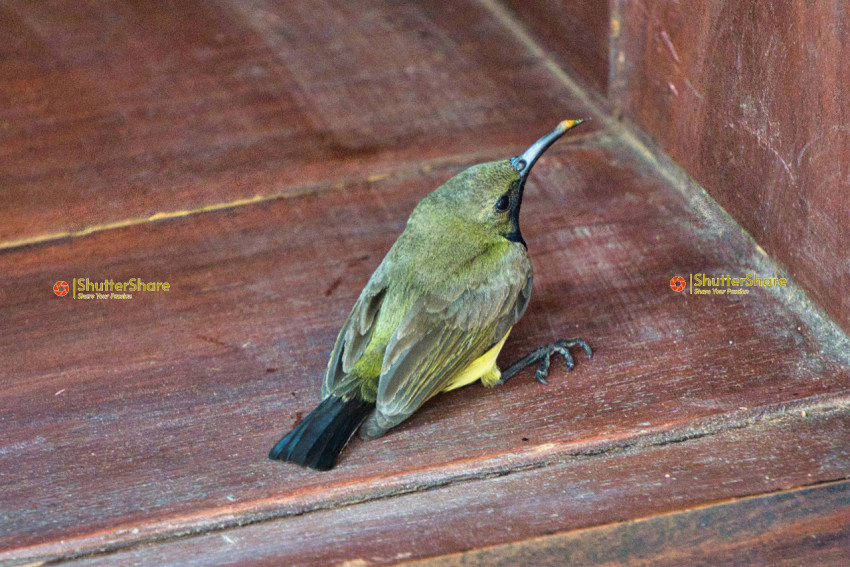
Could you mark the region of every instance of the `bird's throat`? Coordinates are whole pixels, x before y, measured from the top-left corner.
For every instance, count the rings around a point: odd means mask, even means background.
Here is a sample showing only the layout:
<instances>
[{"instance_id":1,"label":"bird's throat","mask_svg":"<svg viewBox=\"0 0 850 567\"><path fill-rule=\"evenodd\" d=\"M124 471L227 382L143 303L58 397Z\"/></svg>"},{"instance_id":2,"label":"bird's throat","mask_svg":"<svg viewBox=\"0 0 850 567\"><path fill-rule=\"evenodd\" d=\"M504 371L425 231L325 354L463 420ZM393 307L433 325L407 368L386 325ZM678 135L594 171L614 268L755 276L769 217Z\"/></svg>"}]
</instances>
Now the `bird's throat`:
<instances>
[{"instance_id":1,"label":"bird's throat","mask_svg":"<svg viewBox=\"0 0 850 567\"><path fill-rule=\"evenodd\" d=\"M512 228L511 232L505 236L509 241L521 243L527 250L527 245L522 236L520 229L519 220L520 210L522 202L523 191L524 187L520 185L514 197L509 215Z\"/></svg>"}]
</instances>

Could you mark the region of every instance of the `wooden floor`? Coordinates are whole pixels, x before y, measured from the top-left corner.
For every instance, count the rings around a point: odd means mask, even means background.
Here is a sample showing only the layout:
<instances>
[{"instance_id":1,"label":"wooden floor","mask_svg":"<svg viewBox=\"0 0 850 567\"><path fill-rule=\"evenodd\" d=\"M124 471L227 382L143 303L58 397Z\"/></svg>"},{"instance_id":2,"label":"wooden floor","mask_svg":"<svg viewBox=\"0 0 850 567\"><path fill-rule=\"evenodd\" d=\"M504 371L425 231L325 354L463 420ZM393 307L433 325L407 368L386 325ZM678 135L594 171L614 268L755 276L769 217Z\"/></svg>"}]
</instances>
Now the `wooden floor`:
<instances>
[{"instance_id":1,"label":"wooden floor","mask_svg":"<svg viewBox=\"0 0 850 567\"><path fill-rule=\"evenodd\" d=\"M362 565L425 561L429 565L699 564L846 564L850 554L850 372L846 337L795 288L752 287L747 295L698 295L670 290L672 276L783 275L737 225L685 177L654 159L485 3L348 4L328 2L245 2L89 5L11 2L0 8L0 138L0 433L0 564L136 565ZM352 441L335 470L320 473L266 460L270 446L320 400L320 382L335 336L361 289L423 196L469 164L515 156L563 118L595 118L560 142L534 167L521 216L536 274L531 305L502 352L503 364L556 337L584 336L596 352L568 374L559 360L544 387L529 370L497 390L472 386L435 398L412 418L376 442ZM56 297L53 283L75 279L168 282L170 290L136 292L127 300Z\"/></svg>"}]
</instances>

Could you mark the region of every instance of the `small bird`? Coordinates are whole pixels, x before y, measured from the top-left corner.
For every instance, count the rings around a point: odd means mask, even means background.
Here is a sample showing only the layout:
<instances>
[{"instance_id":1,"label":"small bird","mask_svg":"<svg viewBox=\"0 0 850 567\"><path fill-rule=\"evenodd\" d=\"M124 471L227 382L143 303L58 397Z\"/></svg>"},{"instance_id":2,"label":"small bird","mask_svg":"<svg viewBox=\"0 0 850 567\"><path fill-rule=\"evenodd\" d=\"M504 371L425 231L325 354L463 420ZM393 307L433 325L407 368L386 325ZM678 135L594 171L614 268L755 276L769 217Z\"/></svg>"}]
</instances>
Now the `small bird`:
<instances>
[{"instance_id":1,"label":"small bird","mask_svg":"<svg viewBox=\"0 0 850 567\"><path fill-rule=\"evenodd\" d=\"M333 347L322 387L323 401L272 448L268 457L320 470L333 469L340 453L358 428L363 439L376 439L409 417L434 395L480 381L486 386L500 385L528 365L540 362L536 378L545 384L552 352L563 355L570 370L575 366L569 348L579 346L591 357L592 350L582 338L562 339L535 350L502 372L495 362L514 324L521 318L529 302L532 285L532 265L519 227L519 215L526 181L535 162L563 134L586 120L565 120L518 157L475 165L466 169L426 196L414 209L405 228L365 286L343 326Z\"/></svg>"}]
</instances>

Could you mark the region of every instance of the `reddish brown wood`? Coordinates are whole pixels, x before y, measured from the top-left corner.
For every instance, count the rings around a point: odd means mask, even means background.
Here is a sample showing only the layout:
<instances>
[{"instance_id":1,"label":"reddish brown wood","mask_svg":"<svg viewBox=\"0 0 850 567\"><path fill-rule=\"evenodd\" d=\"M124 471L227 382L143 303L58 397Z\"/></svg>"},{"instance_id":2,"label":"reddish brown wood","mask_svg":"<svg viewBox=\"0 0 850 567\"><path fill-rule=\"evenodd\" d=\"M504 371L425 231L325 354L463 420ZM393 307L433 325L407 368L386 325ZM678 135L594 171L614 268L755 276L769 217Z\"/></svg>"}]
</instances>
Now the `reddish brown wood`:
<instances>
[{"instance_id":1,"label":"reddish brown wood","mask_svg":"<svg viewBox=\"0 0 850 567\"><path fill-rule=\"evenodd\" d=\"M609 74L609 31L611 23L609 0L562 0L558 1L544 0L506 0L505 2L527 28L539 44L555 55L571 77L578 79L591 89L607 96Z\"/></svg>"},{"instance_id":2,"label":"reddish brown wood","mask_svg":"<svg viewBox=\"0 0 850 567\"><path fill-rule=\"evenodd\" d=\"M531 470L501 471L500 477L469 478L428 490L305 514L156 545L137 546L118 553L78 562L85 565L185 563L190 565L227 564L318 566L363 562L383 564L466 551L462 556L434 561L436 565L573 565L635 562L642 565L699 564L697 560L735 563L738 556L749 564L779 564L806 556L806 564L835 564L836 558L845 557L850 543L850 490L846 482L827 487L789 492L690 510L693 505L813 483L827 476L846 475L850 467L850 414L845 410L837 414L800 417L799 413L763 421L750 427L727 430L686 442L601 452L592 456L566 455L541 461ZM611 525L636 517L642 520Z\"/></svg>"},{"instance_id":3,"label":"reddish brown wood","mask_svg":"<svg viewBox=\"0 0 850 567\"><path fill-rule=\"evenodd\" d=\"M750 418L738 410L846 392L850 372L796 314L761 289L741 297L677 295L668 287L672 274L735 272L747 269L747 243L734 228L711 224L624 147L607 138L563 141L539 162L524 205L523 225L537 273L531 307L504 350L507 361L554 337L583 335L597 351L568 376L556 365L549 388L540 385L527 373L495 391L474 386L440 397L388 436L375 442L353 442L336 470L323 474L267 461L265 453L278 436L319 400L319 383L334 336L360 289L401 228L415 202L458 168L443 167L235 209L106 232L57 244L7 251L0 258L5 296L0 312L7 329L0 340L0 375L16 377L0 393L5 437L0 462L7 482L2 501L15 515L4 520L0 545L20 556L66 554L267 517L436 486L471 475L542 466L578 451L592 453L622 439L690 430L698 419L717 419L741 427ZM139 295L130 301L85 301L53 296L55 280L78 277L169 281L171 292ZM620 499L623 485L616 484L606 494ZM835 471L818 476L819 481L835 478Z\"/></svg>"},{"instance_id":4,"label":"reddish brown wood","mask_svg":"<svg viewBox=\"0 0 850 567\"><path fill-rule=\"evenodd\" d=\"M358 3L331 1L305 2L184 2L167 8L133 3L92 4L70 2L4 3L0 10L0 65L0 152L3 156L0 244L260 195L289 193L309 185L379 174L440 156L492 153L498 148L524 146L561 119L587 114L515 37L476 2Z\"/></svg>"},{"instance_id":5,"label":"reddish brown wood","mask_svg":"<svg viewBox=\"0 0 850 567\"><path fill-rule=\"evenodd\" d=\"M670 290L673 275L774 275L773 264L697 192L682 192L598 122L555 146L536 166L526 194L522 223L536 269L532 303L504 349L504 363L555 337L582 335L597 353L568 375L559 361L544 388L528 371L498 390L473 386L439 397L382 440L351 443L338 468L324 475L266 460L270 445L319 401L319 383L335 334L361 288L422 196L469 163L512 156L563 117L588 115L550 68L554 61L570 61L585 83L604 87L604 38L578 34L563 46L557 40L581 13L590 18L581 30L605 30L603 3L569 5L564 12L473 2L256 2L155 4L6 2L0 9L0 148L4 164L0 178L0 563L79 559L82 564L397 562L524 542L494 553L543 552L575 540L577 555L607 545L631 557L675 562L678 538L693 556L734 557L740 541L764 543L765 559L815 556L828 563L847 541L845 484L723 505L722 501L846 479L850 468L850 368L843 340L788 295L755 288L747 296L698 296ZM612 4L628 52L609 87L631 117L646 127L696 177L839 318L847 300L821 285L829 277L840 290L847 244L835 236L847 207L825 162L841 164L847 132L817 129L785 115L791 80L847 76L843 68L829 74L839 41L815 31L841 6L736 8L705 18L715 6L695 8L691 25L673 7L644 2ZM56 280L169 281L169 292L136 292L132 300L85 300L53 295ZM700 66L703 52L715 67L739 44L747 66L737 80ZM229 209L146 222L151 214L206 206L230 202ZM94 227L96 234L16 247L14 241ZM839 101L817 98L835 125L845 123ZM680 98L657 109L649 96L660 85ZM718 134L717 109L743 122ZM521 30L528 30L554 58L544 61ZM808 71L806 43L824 54ZM704 535L694 526L717 517L718 529ZM791 43L770 43L767 27L792 22L772 36ZM808 269L834 260L821 277ZM837 18L828 29L843 34L846 25Z\"/></svg>"},{"instance_id":6,"label":"reddish brown wood","mask_svg":"<svg viewBox=\"0 0 850 567\"><path fill-rule=\"evenodd\" d=\"M695 564L796 566L800 565L845 566L850 558L850 482L832 484L749 499L611 526L552 536L436 560L405 563L410 567L417 565L433 567L459 565L506 566L527 565L559 567L565 565L621 565L674 566Z\"/></svg>"},{"instance_id":7,"label":"reddish brown wood","mask_svg":"<svg viewBox=\"0 0 850 567\"><path fill-rule=\"evenodd\" d=\"M788 268L793 276L846 330L850 330L850 239L850 177L845 170L850 149L850 106L842 93L850 80L850 21L847 3L839 0L810 3L789 2L756 4L729 1L690 3L639 0L618 3L622 61L617 67L615 97L625 112L718 201L769 253Z\"/></svg>"}]
</instances>

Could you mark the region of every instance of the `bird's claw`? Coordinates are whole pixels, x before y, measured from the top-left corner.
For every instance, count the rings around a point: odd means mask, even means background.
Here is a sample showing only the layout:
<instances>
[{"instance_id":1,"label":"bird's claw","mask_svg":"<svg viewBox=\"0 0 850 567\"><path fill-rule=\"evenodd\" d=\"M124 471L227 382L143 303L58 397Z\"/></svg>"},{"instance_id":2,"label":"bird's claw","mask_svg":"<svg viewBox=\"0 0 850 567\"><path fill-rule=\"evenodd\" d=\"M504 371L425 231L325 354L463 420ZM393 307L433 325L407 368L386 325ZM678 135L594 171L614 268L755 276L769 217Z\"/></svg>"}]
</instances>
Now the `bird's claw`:
<instances>
[{"instance_id":1,"label":"bird's claw","mask_svg":"<svg viewBox=\"0 0 850 567\"><path fill-rule=\"evenodd\" d=\"M555 353L562 355L565 359L567 370L570 371L575 368L575 362L569 350L569 346L575 346L580 344L586 348L585 350L589 349L584 341L580 339L570 339L572 340L561 339L549 345L544 346L544 351L540 365L536 373L537 380L544 384L548 384L547 378L552 354ZM582 342L577 344L577 340Z\"/></svg>"},{"instance_id":2,"label":"bird's claw","mask_svg":"<svg viewBox=\"0 0 850 567\"><path fill-rule=\"evenodd\" d=\"M569 349L576 346L581 346L590 359L592 356L592 349L582 338L575 338L571 339L561 339L554 342L540 347L513 365L504 372L498 383L502 384L524 367L533 363L539 361L539 366L536 372L536 379L543 384L548 384L547 377L551 362L552 353L558 353L564 357L568 371L575 369L575 361Z\"/></svg>"}]
</instances>

